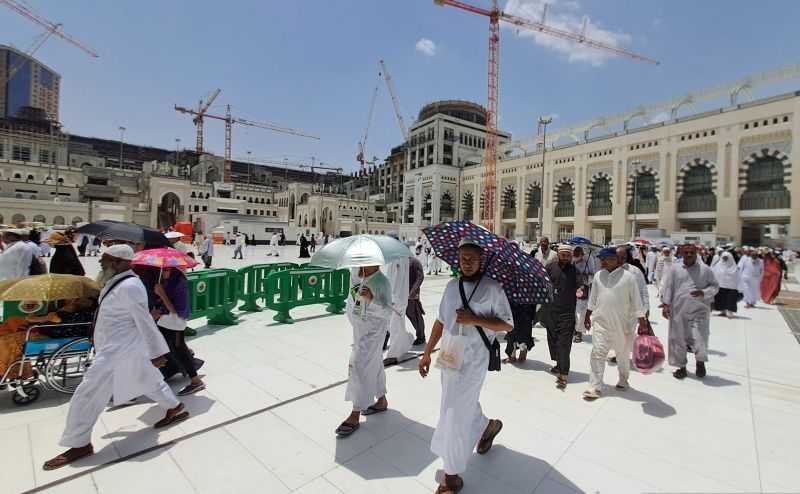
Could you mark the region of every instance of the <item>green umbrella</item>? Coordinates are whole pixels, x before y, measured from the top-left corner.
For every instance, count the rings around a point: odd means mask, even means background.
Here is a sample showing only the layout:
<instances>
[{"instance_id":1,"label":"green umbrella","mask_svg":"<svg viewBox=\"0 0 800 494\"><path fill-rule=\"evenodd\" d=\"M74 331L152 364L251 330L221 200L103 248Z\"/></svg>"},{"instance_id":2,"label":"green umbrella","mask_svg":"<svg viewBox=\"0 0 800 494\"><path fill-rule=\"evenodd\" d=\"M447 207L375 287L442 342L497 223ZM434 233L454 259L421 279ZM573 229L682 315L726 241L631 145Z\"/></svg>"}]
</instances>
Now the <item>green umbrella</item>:
<instances>
[{"instance_id":1,"label":"green umbrella","mask_svg":"<svg viewBox=\"0 0 800 494\"><path fill-rule=\"evenodd\" d=\"M364 234L334 240L315 253L310 262L311 265L335 269L367 266L384 265L400 258L413 256L410 249L404 244L398 240L389 236Z\"/></svg>"}]
</instances>

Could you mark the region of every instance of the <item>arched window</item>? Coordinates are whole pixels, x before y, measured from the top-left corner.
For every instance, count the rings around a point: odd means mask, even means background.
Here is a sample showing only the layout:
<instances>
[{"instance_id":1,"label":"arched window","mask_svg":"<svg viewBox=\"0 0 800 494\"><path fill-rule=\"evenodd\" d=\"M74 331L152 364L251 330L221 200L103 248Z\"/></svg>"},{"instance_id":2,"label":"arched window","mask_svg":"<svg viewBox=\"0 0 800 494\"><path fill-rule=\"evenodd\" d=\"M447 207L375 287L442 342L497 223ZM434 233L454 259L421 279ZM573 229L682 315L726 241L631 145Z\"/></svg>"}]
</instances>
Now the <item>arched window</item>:
<instances>
[{"instance_id":1,"label":"arched window","mask_svg":"<svg viewBox=\"0 0 800 494\"><path fill-rule=\"evenodd\" d=\"M33 217L33 221L36 222L45 223L46 221L46 220L45 216L41 215L36 215Z\"/></svg>"},{"instance_id":2,"label":"arched window","mask_svg":"<svg viewBox=\"0 0 800 494\"><path fill-rule=\"evenodd\" d=\"M472 191L468 191L464 193L462 200L462 207L463 219L468 220L472 220L474 216L474 197Z\"/></svg>"},{"instance_id":3,"label":"arched window","mask_svg":"<svg viewBox=\"0 0 800 494\"><path fill-rule=\"evenodd\" d=\"M612 214L612 206L610 194L610 180L606 177L599 177L593 182L590 198L590 202L588 211L588 215L593 216L609 215Z\"/></svg>"},{"instance_id":4,"label":"arched window","mask_svg":"<svg viewBox=\"0 0 800 494\"><path fill-rule=\"evenodd\" d=\"M72 222L73 225L77 225L79 223L83 222L83 221L82 217L78 216L74 216L76 217L73 217Z\"/></svg>"},{"instance_id":5,"label":"arched window","mask_svg":"<svg viewBox=\"0 0 800 494\"><path fill-rule=\"evenodd\" d=\"M454 219L455 212L452 195L448 192L444 192L441 197L440 204L440 221L449 221Z\"/></svg>"},{"instance_id":6,"label":"arched window","mask_svg":"<svg viewBox=\"0 0 800 494\"><path fill-rule=\"evenodd\" d=\"M556 198L555 217L565 217L574 216L574 189L572 184L568 182L564 182L559 187L557 191Z\"/></svg>"},{"instance_id":7,"label":"arched window","mask_svg":"<svg viewBox=\"0 0 800 494\"><path fill-rule=\"evenodd\" d=\"M13 225L17 225L26 221L26 217L22 214L18 213L12 216L11 221Z\"/></svg>"},{"instance_id":8,"label":"arched window","mask_svg":"<svg viewBox=\"0 0 800 494\"><path fill-rule=\"evenodd\" d=\"M27 181L31 181L35 180L35 179L34 175L30 174L29 175L28 173L26 181L27 179Z\"/></svg>"},{"instance_id":9,"label":"arched window","mask_svg":"<svg viewBox=\"0 0 800 494\"><path fill-rule=\"evenodd\" d=\"M684 182L683 193L686 195L700 195L710 193L712 192L712 179L711 170L705 166L695 166L688 170L684 178Z\"/></svg>"},{"instance_id":10,"label":"arched window","mask_svg":"<svg viewBox=\"0 0 800 494\"><path fill-rule=\"evenodd\" d=\"M542 203L542 190L540 185L536 184L532 184L528 186L526 196L527 218L533 218L538 217L540 208Z\"/></svg>"},{"instance_id":11,"label":"arched window","mask_svg":"<svg viewBox=\"0 0 800 494\"><path fill-rule=\"evenodd\" d=\"M651 214L658 213L659 204L656 192L656 184L655 175L650 172L642 172L634 178L633 189L633 196L629 203L628 212L634 214Z\"/></svg>"},{"instance_id":12,"label":"arched window","mask_svg":"<svg viewBox=\"0 0 800 494\"><path fill-rule=\"evenodd\" d=\"M64 217L59 215L60 216L55 216L53 219L53 223L56 225L64 225L65 223L65 219Z\"/></svg>"},{"instance_id":13,"label":"arched window","mask_svg":"<svg viewBox=\"0 0 800 494\"><path fill-rule=\"evenodd\" d=\"M772 156L762 156L754 160L747 169L745 190L740 199L740 209L744 210L761 209L786 209L791 207L790 193L786 186L785 177L785 165L782 160Z\"/></svg>"}]
</instances>

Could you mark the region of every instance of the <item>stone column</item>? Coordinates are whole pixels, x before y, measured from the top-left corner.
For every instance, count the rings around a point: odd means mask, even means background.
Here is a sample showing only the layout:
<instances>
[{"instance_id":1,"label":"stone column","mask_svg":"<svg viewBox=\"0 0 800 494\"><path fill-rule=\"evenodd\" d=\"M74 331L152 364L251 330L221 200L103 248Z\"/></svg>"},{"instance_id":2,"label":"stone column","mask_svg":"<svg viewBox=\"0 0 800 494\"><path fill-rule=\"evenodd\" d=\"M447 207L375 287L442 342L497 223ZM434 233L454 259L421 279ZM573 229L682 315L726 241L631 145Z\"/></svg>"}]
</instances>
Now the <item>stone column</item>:
<instances>
[{"instance_id":1,"label":"stone column","mask_svg":"<svg viewBox=\"0 0 800 494\"><path fill-rule=\"evenodd\" d=\"M422 191L422 172L414 174L414 192L413 190L414 198L414 224L418 226L421 225L422 221L423 198Z\"/></svg>"},{"instance_id":2,"label":"stone column","mask_svg":"<svg viewBox=\"0 0 800 494\"><path fill-rule=\"evenodd\" d=\"M526 210L524 194L524 175L518 175L516 178L516 211L515 234L515 238L520 241L524 238L526 231Z\"/></svg>"},{"instance_id":3,"label":"stone column","mask_svg":"<svg viewBox=\"0 0 800 494\"><path fill-rule=\"evenodd\" d=\"M622 152L615 164L613 170L613 178L614 188L612 210L612 229L610 242L614 239L627 239L627 183L628 179L627 166L627 153Z\"/></svg>"},{"instance_id":4,"label":"stone column","mask_svg":"<svg viewBox=\"0 0 800 494\"><path fill-rule=\"evenodd\" d=\"M737 166L738 154L735 143L738 139L735 132L720 127L719 132L716 167L717 171L717 183L715 193L717 202L716 219L716 232L721 235L729 235L739 242L741 235L741 221L739 217L738 190L738 181L739 167Z\"/></svg>"},{"instance_id":5,"label":"stone column","mask_svg":"<svg viewBox=\"0 0 800 494\"><path fill-rule=\"evenodd\" d=\"M553 204L553 178L552 171L546 171L542 190L543 198L543 209L542 222L543 224L541 230L545 236L552 238L555 230Z\"/></svg>"},{"instance_id":6,"label":"stone column","mask_svg":"<svg viewBox=\"0 0 800 494\"><path fill-rule=\"evenodd\" d=\"M585 164L577 164L576 169L575 196L575 212L574 235L582 235L591 238L591 232L588 227L587 221L588 207L586 200L588 177L586 176L587 172Z\"/></svg>"},{"instance_id":7,"label":"stone column","mask_svg":"<svg viewBox=\"0 0 800 494\"><path fill-rule=\"evenodd\" d=\"M790 220L788 232L788 239L786 247L795 250L800 250L800 118L798 117L800 109L800 103L797 98L793 99L795 111L793 112L792 123L792 137L791 148L789 153L789 160L791 163L791 181L788 187L791 198Z\"/></svg>"},{"instance_id":8,"label":"stone column","mask_svg":"<svg viewBox=\"0 0 800 494\"><path fill-rule=\"evenodd\" d=\"M435 225L439 224L440 220L441 194L441 174L438 170L433 173L431 196L432 198L431 225Z\"/></svg>"},{"instance_id":9,"label":"stone column","mask_svg":"<svg viewBox=\"0 0 800 494\"><path fill-rule=\"evenodd\" d=\"M659 203L659 228L663 229L669 234L677 229L677 203L678 197L676 197L677 184L676 182L680 165L677 161L677 150L673 149L672 142L672 138L668 138L669 145L667 149L663 149L659 154L660 168L659 166L661 176L660 180Z\"/></svg>"}]
</instances>

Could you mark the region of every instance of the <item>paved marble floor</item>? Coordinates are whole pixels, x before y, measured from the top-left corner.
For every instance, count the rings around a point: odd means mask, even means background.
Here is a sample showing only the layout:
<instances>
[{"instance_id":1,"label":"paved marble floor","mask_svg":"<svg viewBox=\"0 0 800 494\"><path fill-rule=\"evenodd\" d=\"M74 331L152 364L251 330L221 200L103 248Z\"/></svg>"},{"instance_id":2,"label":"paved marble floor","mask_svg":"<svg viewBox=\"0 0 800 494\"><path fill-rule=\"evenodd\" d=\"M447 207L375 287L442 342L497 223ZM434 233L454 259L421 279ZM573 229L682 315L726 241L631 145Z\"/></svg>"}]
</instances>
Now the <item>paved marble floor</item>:
<instances>
[{"instance_id":1,"label":"paved marble floor","mask_svg":"<svg viewBox=\"0 0 800 494\"><path fill-rule=\"evenodd\" d=\"M251 492L355 493L370 492L415 493L434 492L434 474L442 463L430 453L429 443L438 414L440 387L437 370L426 380L419 378L415 359L387 370L391 411L367 418L358 433L338 441L332 431L349 411L343 399L351 332L344 316L330 316L314 306L297 309L295 325L274 325L270 312L243 314L239 326L210 328L201 320L190 346L207 362L202 371L208 390L184 399L193 417L171 429L157 432L150 427L160 413L148 402L103 413L92 438L97 455L52 473L41 471L41 462L56 453L68 405L66 397L50 392L30 407L17 407L5 396L0 396L0 460L5 467L0 492L22 492L34 489L57 493L228 493ZM481 401L487 415L504 419L505 427L488 456L475 455L465 476L465 493L800 492L797 421L800 416L800 347L774 307L741 311L739 319L712 318L710 376L701 381L691 377L678 383L667 370L651 375L632 374L629 392L608 391L602 399L588 404L579 398L588 381L589 341L573 346L573 371L566 392L555 389L542 328L535 329L538 342L524 366L507 366L487 378ZM430 328L447 278L430 276L423 286L423 302ZM237 267L266 259L262 247L243 261L231 261L227 247L218 250L219 265ZM665 341L667 323L654 313L654 330ZM617 370L611 365L606 372L606 383L614 384ZM170 384L176 389L185 383L180 378Z\"/></svg>"}]
</instances>

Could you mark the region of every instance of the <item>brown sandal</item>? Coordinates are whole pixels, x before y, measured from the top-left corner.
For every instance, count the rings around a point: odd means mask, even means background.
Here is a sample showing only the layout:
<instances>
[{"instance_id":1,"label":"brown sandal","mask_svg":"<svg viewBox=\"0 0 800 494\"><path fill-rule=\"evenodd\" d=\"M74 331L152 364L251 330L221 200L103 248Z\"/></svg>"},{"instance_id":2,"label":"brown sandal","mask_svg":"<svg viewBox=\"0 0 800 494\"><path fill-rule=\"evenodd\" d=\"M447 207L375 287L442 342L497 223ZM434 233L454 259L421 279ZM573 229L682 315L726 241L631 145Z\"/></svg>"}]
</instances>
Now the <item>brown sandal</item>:
<instances>
[{"instance_id":1,"label":"brown sandal","mask_svg":"<svg viewBox=\"0 0 800 494\"><path fill-rule=\"evenodd\" d=\"M456 494L462 490L464 485L463 479L456 475L452 476L445 476L445 485L440 484L434 494Z\"/></svg>"},{"instance_id":2,"label":"brown sandal","mask_svg":"<svg viewBox=\"0 0 800 494\"><path fill-rule=\"evenodd\" d=\"M184 406L181 402L179 405L172 409L168 410L164 418L160 420L154 424L154 428L158 429L166 427L177 423L186 420L189 416L189 412L184 410Z\"/></svg>"},{"instance_id":3,"label":"brown sandal","mask_svg":"<svg viewBox=\"0 0 800 494\"><path fill-rule=\"evenodd\" d=\"M497 419L491 419L479 442L476 450L478 454L484 455L491 449L494 438L499 434L503 427L503 423Z\"/></svg>"},{"instance_id":4,"label":"brown sandal","mask_svg":"<svg viewBox=\"0 0 800 494\"><path fill-rule=\"evenodd\" d=\"M65 452L47 461L43 465L43 470L48 471L57 469L72 463L82 458L90 456L94 454L93 447L91 444L80 448L71 448Z\"/></svg>"}]
</instances>

